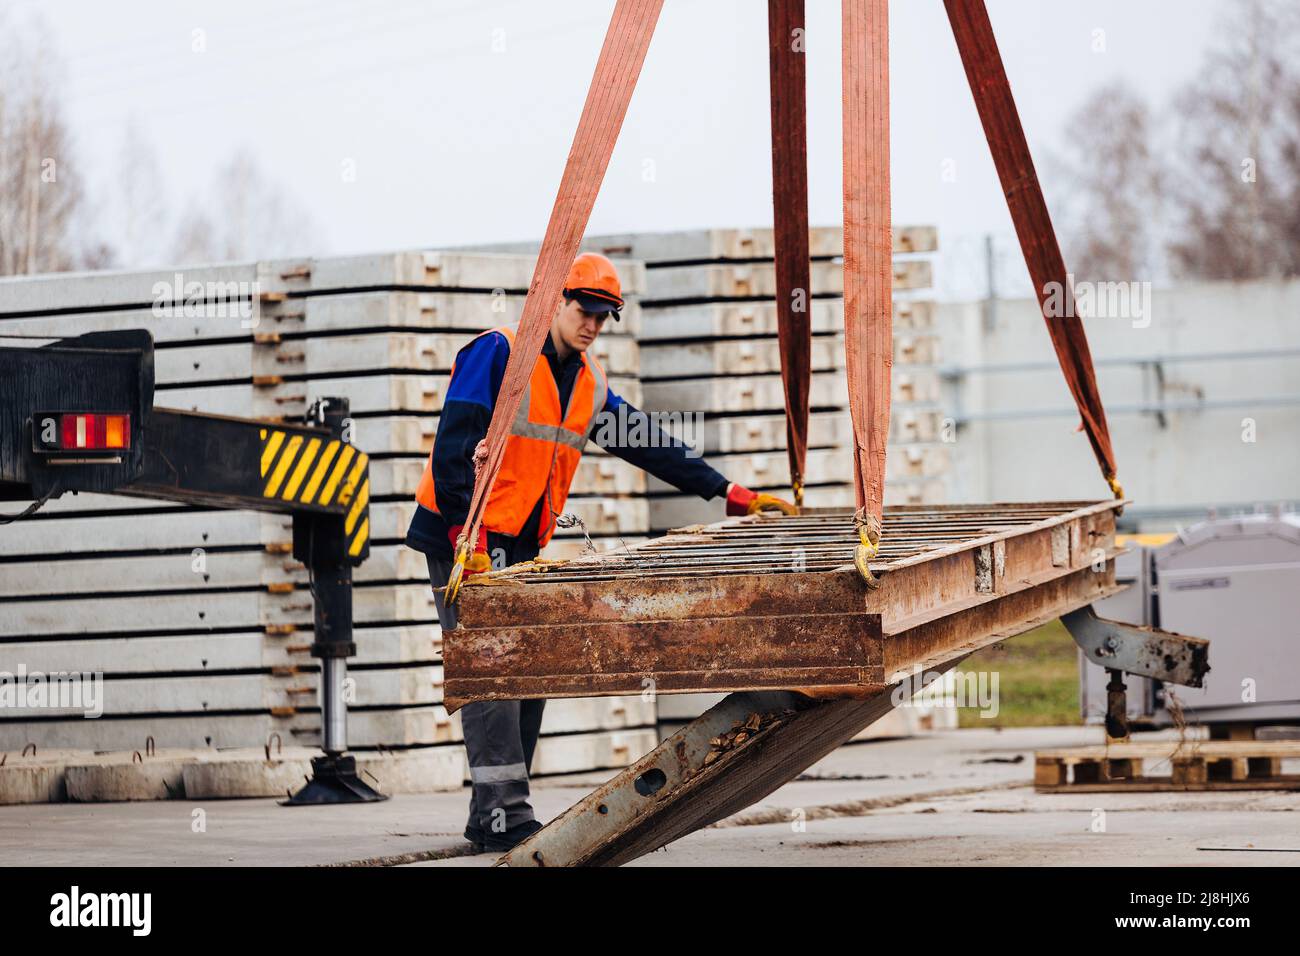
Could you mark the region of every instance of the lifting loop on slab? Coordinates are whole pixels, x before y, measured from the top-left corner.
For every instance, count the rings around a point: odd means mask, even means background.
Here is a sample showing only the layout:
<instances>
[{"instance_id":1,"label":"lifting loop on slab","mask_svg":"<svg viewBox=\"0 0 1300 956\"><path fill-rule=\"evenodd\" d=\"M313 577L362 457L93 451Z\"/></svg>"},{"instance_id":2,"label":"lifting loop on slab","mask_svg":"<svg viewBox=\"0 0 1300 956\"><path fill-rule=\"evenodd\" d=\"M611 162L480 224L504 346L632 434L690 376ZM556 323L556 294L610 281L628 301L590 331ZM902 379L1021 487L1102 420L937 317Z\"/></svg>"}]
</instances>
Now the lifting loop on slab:
<instances>
[{"instance_id":1,"label":"lifting loop on slab","mask_svg":"<svg viewBox=\"0 0 1300 956\"><path fill-rule=\"evenodd\" d=\"M882 533L881 518L860 508L854 515L854 523L860 542L855 548L854 565L870 589L879 588L880 580L870 571L869 562L878 554Z\"/></svg>"},{"instance_id":2,"label":"lifting loop on slab","mask_svg":"<svg viewBox=\"0 0 1300 956\"><path fill-rule=\"evenodd\" d=\"M792 488L793 502L797 509L802 509L803 503L804 483L802 477L799 476L792 479Z\"/></svg>"},{"instance_id":3,"label":"lifting loop on slab","mask_svg":"<svg viewBox=\"0 0 1300 956\"><path fill-rule=\"evenodd\" d=\"M1124 496L1123 488L1116 475L1112 473L1106 477L1109 486L1117 500L1122 500ZM1123 511L1122 507L1115 512L1117 516L1122 515Z\"/></svg>"}]
</instances>

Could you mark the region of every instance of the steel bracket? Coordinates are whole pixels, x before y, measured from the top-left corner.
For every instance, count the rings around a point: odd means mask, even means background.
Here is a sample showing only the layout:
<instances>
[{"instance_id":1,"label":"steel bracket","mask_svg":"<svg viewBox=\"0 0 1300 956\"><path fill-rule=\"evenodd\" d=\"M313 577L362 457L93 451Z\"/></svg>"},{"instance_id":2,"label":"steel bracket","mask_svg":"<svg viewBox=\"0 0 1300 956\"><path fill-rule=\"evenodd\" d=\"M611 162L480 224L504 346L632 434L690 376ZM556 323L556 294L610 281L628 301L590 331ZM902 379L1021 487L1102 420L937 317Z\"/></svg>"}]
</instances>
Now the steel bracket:
<instances>
[{"instance_id":1,"label":"steel bracket","mask_svg":"<svg viewBox=\"0 0 1300 956\"><path fill-rule=\"evenodd\" d=\"M1209 640L1186 636L1156 628L1133 625L1098 617L1090 604L1060 618L1075 641L1083 650L1089 660L1105 668L1191 687L1202 687L1204 675L1209 671L1208 656Z\"/></svg>"}]
</instances>

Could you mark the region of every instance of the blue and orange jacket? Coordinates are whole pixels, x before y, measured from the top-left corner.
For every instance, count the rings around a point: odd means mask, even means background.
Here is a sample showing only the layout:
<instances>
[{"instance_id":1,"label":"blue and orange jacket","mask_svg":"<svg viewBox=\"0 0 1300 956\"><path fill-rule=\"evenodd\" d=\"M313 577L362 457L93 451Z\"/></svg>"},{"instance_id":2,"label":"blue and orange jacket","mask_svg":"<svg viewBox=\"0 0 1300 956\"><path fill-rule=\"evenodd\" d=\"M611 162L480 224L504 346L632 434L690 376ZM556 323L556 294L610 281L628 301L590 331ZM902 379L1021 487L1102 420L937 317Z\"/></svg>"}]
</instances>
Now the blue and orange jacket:
<instances>
[{"instance_id":1,"label":"blue and orange jacket","mask_svg":"<svg viewBox=\"0 0 1300 956\"><path fill-rule=\"evenodd\" d=\"M484 520L490 555L503 554L507 565L534 558L552 535L588 436L602 448L685 492L709 499L726 493L728 479L648 422L640 428L591 429L596 415L604 413L630 423L644 414L611 390L601 366L591 357L575 352L561 362L548 334L505 450L505 458L489 498ZM448 530L465 522L474 485L473 451L487 433L513 339L513 328L499 328L481 334L462 349L455 358L433 448L417 493L417 509L406 535L406 544L435 558L452 559ZM631 446L619 443L620 437L639 434L642 440Z\"/></svg>"}]
</instances>

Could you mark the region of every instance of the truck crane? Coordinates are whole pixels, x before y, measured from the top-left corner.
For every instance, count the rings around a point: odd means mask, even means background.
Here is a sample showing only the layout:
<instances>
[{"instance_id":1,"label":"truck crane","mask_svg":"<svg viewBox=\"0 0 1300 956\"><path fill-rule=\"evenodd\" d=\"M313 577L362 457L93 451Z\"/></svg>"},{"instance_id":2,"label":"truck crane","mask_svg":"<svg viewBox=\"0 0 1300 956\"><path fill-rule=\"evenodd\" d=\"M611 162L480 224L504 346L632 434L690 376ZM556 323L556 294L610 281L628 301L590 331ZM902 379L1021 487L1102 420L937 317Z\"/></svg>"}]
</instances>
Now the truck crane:
<instances>
[{"instance_id":1,"label":"truck crane","mask_svg":"<svg viewBox=\"0 0 1300 956\"><path fill-rule=\"evenodd\" d=\"M352 569L369 557L368 456L346 441L343 431L350 407L346 398L321 398L310 408L302 423L281 423L154 407L154 357L152 336L146 330L119 330L0 347L0 500L32 502L22 511L0 521L20 520L66 492L115 494L217 508L258 510L293 516L293 556L307 567L313 603L314 638L310 653L321 661L322 754L312 759L313 777L283 804L291 806L378 801L387 798L357 777L355 757L347 753L344 687L348 658L357 652L352 637Z\"/></svg>"}]
</instances>

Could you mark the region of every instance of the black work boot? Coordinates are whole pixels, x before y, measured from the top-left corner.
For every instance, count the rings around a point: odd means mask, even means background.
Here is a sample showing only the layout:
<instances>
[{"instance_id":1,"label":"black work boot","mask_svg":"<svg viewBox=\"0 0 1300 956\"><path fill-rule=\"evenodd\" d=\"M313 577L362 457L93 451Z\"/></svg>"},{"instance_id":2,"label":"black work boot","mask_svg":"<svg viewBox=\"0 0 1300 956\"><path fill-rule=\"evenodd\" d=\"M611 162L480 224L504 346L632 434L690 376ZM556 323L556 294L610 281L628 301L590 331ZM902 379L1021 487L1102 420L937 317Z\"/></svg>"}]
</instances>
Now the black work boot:
<instances>
[{"instance_id":1,"label":"black work boot","mask_svg":"<svg viewBox=\"0 0 1300 956\"><path fill-rule=\"evenodd\" d=\"M470 843L474 853L478 854L484 852L485 835L483 830L474 824L468 824L465 829L463 836Z\"/></svg>"},{"instance_id":2,"label":"black work boot","mask_svg":"<svg viewBox=\"0 0 1300 956\"><path fill-rule=\"evenodd\" d=\"M521 842L544 827L534 819L522 822L500 833L485 833L484 851L501 853L508 852Z\"/></svg>"}]
</instances>

